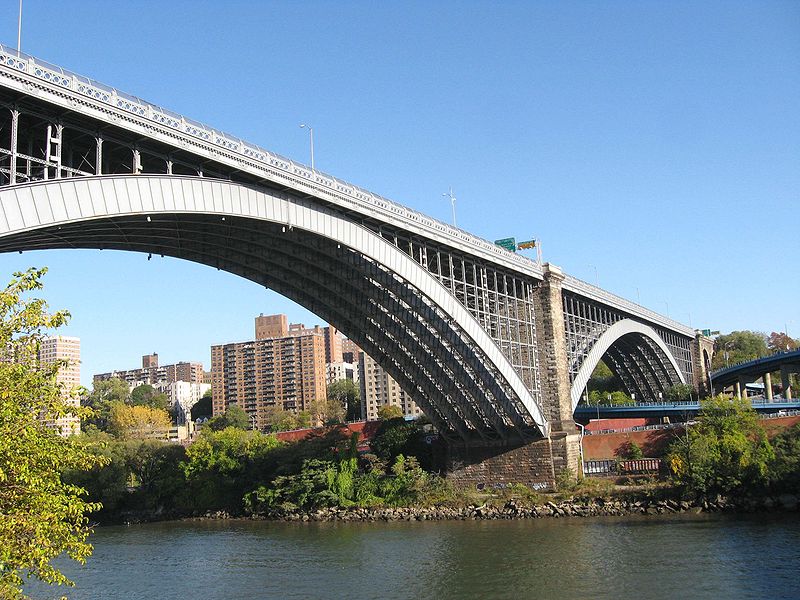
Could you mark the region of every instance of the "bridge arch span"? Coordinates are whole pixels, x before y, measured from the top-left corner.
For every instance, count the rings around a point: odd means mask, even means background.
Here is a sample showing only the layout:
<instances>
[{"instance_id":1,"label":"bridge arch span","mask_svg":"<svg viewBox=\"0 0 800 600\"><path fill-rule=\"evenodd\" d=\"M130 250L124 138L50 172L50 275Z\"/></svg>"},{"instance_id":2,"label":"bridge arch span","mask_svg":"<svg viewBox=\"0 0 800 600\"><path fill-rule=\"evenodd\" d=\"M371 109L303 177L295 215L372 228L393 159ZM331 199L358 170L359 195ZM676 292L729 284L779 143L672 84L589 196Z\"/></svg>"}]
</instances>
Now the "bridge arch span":
<instances>
[{"instance_id":1,"label":"bridge arch span","mask_svg":"<svg viewBox=\"0 0 800 600\"><path fill-rule=\"evenodd\" d=\"M119 249L166 255L212 266L241 276L271 288L318 314L357 342L413 396L445 437L464 440L527 439L549 435L549 426L539 406L500 349L470 313L427 270L382 237L307 197L201 177L124 175L56 179L0 189L0 251L70 248Z\"/></svg>"},{"instance_id":2,"label":"bridge arch span","mask_svg":"<svg viewBox=\"0 0 800 600\"><path fill-rule=\"evenodd\" d=\"M640 399L651 397L670 386L680 383L687 383L674 357L665 343L653 328L632 319L621 319L606 329L593 346L574 379L571 386L572 411L576 408L591 376L598 363L605 357L609 359L610 367L622 380L629 392L638 393Z\"/></svg>"}]
</instances>

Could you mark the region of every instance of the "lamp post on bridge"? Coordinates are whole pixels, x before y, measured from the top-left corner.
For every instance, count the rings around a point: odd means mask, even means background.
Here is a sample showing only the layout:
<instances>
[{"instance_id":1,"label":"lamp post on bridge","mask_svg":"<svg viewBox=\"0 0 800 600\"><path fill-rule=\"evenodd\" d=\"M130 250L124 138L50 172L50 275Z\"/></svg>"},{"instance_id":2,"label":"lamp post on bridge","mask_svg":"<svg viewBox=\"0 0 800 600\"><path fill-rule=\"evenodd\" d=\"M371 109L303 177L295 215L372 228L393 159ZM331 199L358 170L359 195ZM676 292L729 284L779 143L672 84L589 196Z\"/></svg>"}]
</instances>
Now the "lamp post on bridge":
<instances>
[{"instance_id":1,"label":"lamp post on bridge","mask_svg":"<svg viewBox=\"0 0 800 600\"><path fill-rule=\"evenodd\" d=\"M447 197L451 201L453 226L457 228L456 219L456 213L455 206L456 198L453 193L452 187L449 187L448 192L442 194L443 197Z\"/></svg>"},{"instance_id":2,"label":"lamp post on bridge","mask_svg":"<svg viewBox=\"0 0 800 600\"><path fill-rule=\"evenodd\" d=\"M313 127L309 125L304 124L300 124L299 127L308 129L310 137L310 152L311 166L313 172L315 170L314 157L314 146Z\"/></svg>"}]
</instances>

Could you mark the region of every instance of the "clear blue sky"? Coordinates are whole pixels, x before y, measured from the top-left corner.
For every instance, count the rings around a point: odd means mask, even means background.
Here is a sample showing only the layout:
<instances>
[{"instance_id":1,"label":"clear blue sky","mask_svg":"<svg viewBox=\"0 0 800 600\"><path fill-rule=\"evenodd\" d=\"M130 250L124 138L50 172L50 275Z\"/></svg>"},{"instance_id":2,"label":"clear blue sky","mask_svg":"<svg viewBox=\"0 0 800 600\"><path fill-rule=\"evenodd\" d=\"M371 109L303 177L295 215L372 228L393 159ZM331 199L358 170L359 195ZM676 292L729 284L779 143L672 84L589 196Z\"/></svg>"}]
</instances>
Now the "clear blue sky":
<instances>
[{"instance_id":1,"label":"clear blue sky","mask_svg":"<svg viewBox=\"0 0 800 600\"><path fill-rule=\"evenodd\" d=\"M450 204L441 194L453 186L459 225L483 238L541 238L545 258L574 275L698 328L783 330L800 337L800 268L798 264L798 206L800 202L800 4L796 2L276 2L146 1L136 2L24 0L22 50L237 135L294 159L308 161L308 134L297 126L304 122L314 125L316 167L441 219L450 220ZM32 265L49 265L45 294L53 308L70 308L74 318L65 332L82 338L84 383L96 372L138 366L141 354L158 351L162 361L201 360L208 368L211 344L251 338L255 314L281 312L309 325L322 321L296 305L245 280L192 263L110 251L57 251L0 256L0 273L7 280L13 271ZM3 0L0 42L16 46L18 0Z\"/></svg>"}]
</instances>

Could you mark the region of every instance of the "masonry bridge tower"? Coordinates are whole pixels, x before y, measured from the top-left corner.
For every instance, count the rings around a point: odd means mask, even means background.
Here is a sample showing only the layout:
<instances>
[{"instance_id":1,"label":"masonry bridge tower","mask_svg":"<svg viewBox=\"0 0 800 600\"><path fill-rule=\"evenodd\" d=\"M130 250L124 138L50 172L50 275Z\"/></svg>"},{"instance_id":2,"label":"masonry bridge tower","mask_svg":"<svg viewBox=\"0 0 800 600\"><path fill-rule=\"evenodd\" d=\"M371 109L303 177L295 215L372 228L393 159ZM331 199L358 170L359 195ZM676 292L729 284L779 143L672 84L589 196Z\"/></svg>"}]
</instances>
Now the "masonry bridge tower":
<instances>
[{"instance_id":1,"label":"masonry bridge tower","mask_svg":"<svg viewBox=\"0 0 800 600\"><path fill-rule=\"evenodd\" d=\"M113 88L0 45L0 251L82 248L119 249L177 257L228 271L275 290L318 314L359 344L413 396L447 443L447 462L452 476L471 482L517 481L550 485L561 469L578 469L578 436L571 416L599 359L605 360L636 399L654 398L674 383L706 385L707 367L692 329L568 275L550 264L541 265L383 197Z\"/></svg>"}]
</instances>

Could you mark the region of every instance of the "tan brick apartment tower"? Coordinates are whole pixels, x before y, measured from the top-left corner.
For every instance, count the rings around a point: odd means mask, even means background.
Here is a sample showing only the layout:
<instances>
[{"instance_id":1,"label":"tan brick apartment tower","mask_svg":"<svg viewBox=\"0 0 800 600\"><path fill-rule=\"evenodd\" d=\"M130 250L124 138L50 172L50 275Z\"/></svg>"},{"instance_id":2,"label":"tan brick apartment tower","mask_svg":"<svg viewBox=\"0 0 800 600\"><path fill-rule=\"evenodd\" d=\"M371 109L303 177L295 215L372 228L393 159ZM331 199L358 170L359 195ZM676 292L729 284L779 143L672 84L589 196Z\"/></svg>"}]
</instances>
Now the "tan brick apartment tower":
<instances>
[{"instance_id":1,"label":"tan brick apartment tower","mask_svg":"<svg viewBox=\"0 0 800 600\"><path fill-rule=\"evenodd\" d=\"M74 337L58 336L44 338L41 341L39 351L39 360L41 364L46 365L52 364L59 360L67 360L69 364L59 369L56 379L57 383L63 387L63 395L69 399L69 405L78 406L79 402L78 397L71 397L72 390L80 385L80 339ZM64 436L80 433L80 421L77 416L66 416L53 423Z\"/></svg>"},{"instance_id":2,"label":"tan brick apartment tower","mask_svg":"<svg viewBox=\"0 0 800 600\"><path fill-rule=\"evenodd\" d=\"M266 426L265 412L269 407L276 406L295 412L310 409L315 400L324 398L326 394L325 353L325 336L322 328L307 329L301 325L288 326L285 315L260 316L255 318L256 340L211 346L211 359L213 411L215 415L223 413L229 404L236 403L248 413L258 429Z\"/></svg>"}]
</instances>

